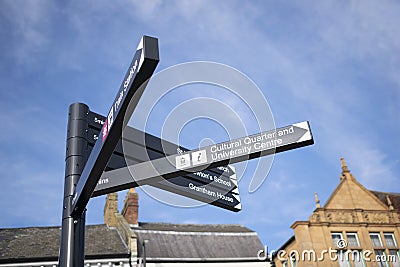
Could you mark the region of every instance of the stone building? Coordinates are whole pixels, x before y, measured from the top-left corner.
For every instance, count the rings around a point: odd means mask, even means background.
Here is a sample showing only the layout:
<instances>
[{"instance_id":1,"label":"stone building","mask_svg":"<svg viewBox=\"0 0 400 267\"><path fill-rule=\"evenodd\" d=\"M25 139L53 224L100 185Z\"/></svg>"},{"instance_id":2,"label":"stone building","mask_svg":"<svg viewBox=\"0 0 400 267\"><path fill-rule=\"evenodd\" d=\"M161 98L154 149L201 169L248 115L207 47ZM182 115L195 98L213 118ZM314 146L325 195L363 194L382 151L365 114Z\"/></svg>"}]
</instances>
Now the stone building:
<instances>
[{"instance_id":1,"label":"stone building","mask_svg":"<svg viewBox=\"0 0 400 267\"><path fill-rule=\"evenodd\" d=\"M325 204L321 206L317 194L315 194L316 208L307 221L297 221L292 224L294 234L279 250L274 256L273 261L277 267L325 266L368 267L400 267L400 262L399 258L400 246L400 194L379 192L369 190L359 183L351 173L343 159L341 159L342 169L339 183Z\"/></svg>"}]
</instances>

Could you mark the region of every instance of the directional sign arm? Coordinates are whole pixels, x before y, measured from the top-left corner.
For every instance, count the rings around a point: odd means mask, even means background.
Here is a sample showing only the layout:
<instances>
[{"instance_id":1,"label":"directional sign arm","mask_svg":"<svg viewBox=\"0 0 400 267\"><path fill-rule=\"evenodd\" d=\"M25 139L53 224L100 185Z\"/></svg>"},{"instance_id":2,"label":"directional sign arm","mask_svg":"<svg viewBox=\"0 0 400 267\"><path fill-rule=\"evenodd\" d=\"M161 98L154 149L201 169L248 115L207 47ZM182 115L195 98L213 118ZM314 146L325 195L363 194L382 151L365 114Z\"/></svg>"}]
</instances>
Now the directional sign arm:
<instances>
[{"instance_id":1,"label":"directional sign arm","mask_svg":"<svg viewBox=\"0 0 400 267\"><path fill-rule=\"evenodd\" d=\"M241 210L240 196L231 192L227 192L215 187L205 185L202 183L195 180L185 179L181 179L181 177L176 177L168 180L164 180L150 185L152 186L181 195L216 206L236 212Z\"/></svg>"},{"instance_id":2,"label":"directional sign arm","mask_svg":"<svg viewBox=\"0 0 400 267\"><path fill-rule=\"evenodd\" d=\"M137 164L108 172L108 175L113 177L124 176L128 174L133 177L125 186L132 187L140 185L152 184L167 179L212 168L230 163L238 162L258 157L289 150L313 144L314 142L308 122L302 122L300 123L291 125L277 129L245 137L187 152L181 155L174 155Z\"/></svg>"},{"instance_id":3,"label":"directional sign arm","mask_svg":"<svg viewBox=\"0 0 400 267\"><path fill-rule=\"evenodd\" d=\"M124 130L124 134L120 139L114 150L113 154L108 162L106 171L99 180L99 183L94 190L93 197L100 195L125 189L125 188L120 186L125 180L110 178L108 171L151 160L175 154L180 151L188 151L188 149L144 132L127 126ZM233 166L225 166L196 173L185 174L185 177L178 178L170 182L182 183L180 179L184 180L191 179L213 187L217 187L223 190L231 191L237 189L237 183L230 178L234 175ZM89 146L93 146L99 137L101 129L107 118L90 110L88 117L89 126L88 137ZM130 181L129 174L126 181Z\"/></svg>"},{"instance_id":4,"label":"directional sign arm","mask_svg":"<svg viewBox=\"0 0 400 267\"><path fill-rule=\"evenodd\" d=\"M176 177L174 180L170 180L171 183L175 183L178 185L184 183L183 181L194 181L210 187L219 189L226 192L232 192L239 195L237 180L236 182L236 177L235 173L227 177L215 175L203 171L201 172L191 173L187 173L183 176ZM92 197L94 197L122 190L132 187L136 187L137 185L131 177L128 168L120 168L120 171L107 171L103 173L93 193ZM150 185L158 188L157 183L149 184ZM164 179L160 178L161 182ZM139 161L134 164L140 163ZM230 167L234 170L233 166Z\"/></svg>"},{"instance_id":5,"label":"directional sign arm","mask_svg":"<svg viewBox=\"0 0 400 267\"><path fill-rule=\"evenodd\" d=\"M96 185L122 133L124 126L124 116L131 114L134 110L145 87L145 83L152 75L159 61L158 46L158 40L155 38L144 36L141 41L126 75L108 114L106 122L103 126L101 135L96 142L87 162L77 185L73 201L73 215L79 215L84 211Z\"/></svg>"},{"instance_id":6,"label":"directional sign arm","mask_svg":"<svg viewBox=\"0 0 400 267\"><path fill-rule=\"evenodd\" d=\"M134 128L127 126L124 130L124 134L119 141L114 151L114 155L120 155L122 163L123 162L131 160L146 161L161 158L167 155L174 155L179 151L184 152L189 151L189 149L170 142ZM90 112L89 117L88 143L93 146L99 137L99 133L103 124L104 124L106 118L93 112ZM224 166L206 171L212 172L218 175L230 177L228 176L233 173L229 166Z\"/></svg>"},{"instance_id":7,"label":"directional sign arm","mask_svg":"<svg viewBox=\"0 0 400 267\"><path fill-rule=\"evenodd\" d=\"M194 174L176 177L166 180L162 178L159 182L147 184L148 185L181 195L206 203L236 212L241 210L240 200L235 173L230 176L229 182L224 185L219 184L225 181L217 176L206 178L200 178ZM125 189L128 188L125 186L133 187L137 186L127 168L123 168L118 172L104 172L97 185L93 194L93 197Z\"/></svg>"}]
</instances>

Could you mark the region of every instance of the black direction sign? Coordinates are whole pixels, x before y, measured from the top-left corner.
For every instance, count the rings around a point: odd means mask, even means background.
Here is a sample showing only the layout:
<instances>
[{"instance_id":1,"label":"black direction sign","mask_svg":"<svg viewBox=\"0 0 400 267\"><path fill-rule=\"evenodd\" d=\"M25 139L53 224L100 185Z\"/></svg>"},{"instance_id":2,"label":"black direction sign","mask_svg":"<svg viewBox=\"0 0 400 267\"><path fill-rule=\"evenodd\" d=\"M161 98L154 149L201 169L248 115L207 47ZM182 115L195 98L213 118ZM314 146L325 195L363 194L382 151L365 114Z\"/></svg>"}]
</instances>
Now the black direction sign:
<instances>
[{"instance_id":1,"label":"black direction sign","mask_svg":"<svg viewBox=\"0 0 400 267\"><path fill-rule=\"evenodd\" d=\"M175 154L179 151L181 152L188 151L188 149L144 132L127 126L124 131L124 148L122 148L122 140L119 141L107 165L108 170L116 169L126 167L126 161L131 165L150 160L156 159ZM224 166L208 170L201 171L194 173L189 173L181 179L193 179L203 183L208 184L215 181L211 186L215 186L227 191L231 191L237 189L237 185L236 181L232 181L233 166ZM100 129L95 129L96 125L101 125L104 118L100 115L90 111L89 118L89 126L90 126L88 139L90 144L95 142L98 137ZM120 185L118 180L110 180L108 187L102 186L101 189L97 186L92 196L96 196L125 189L125 188L114 189ZM175 180L178 182L179 178Z\"/></svg>"},{"instance_id":2,"label":"black direction sign","mask_svg":"<svg viewBox=\"0 0 400 267\"><path fill-rule=\"evenodd\" d=\"M185 148L174 144L151 135L129 127L126 127L125 131L127 130L135 134L131 135L124 135L124 145L120 139L107 166L111 169L126 167L126 162L131 160L141 162L164 157L167 155L172 155L177 153L178 150L181 154L189 150ZM230 166L224 166L205 171L205 172L224 177L228 177L232 172ZM89 140L89 146L93 146L99 130L93 129L89 129L89 135L94 137L93 140ZM141 133L147 140L150 139L150 141L146 141L138 137ZM114 167L110 166L110 161L114 161L112 163ZM163 144L163 148L161 147L161 143Z\"/></svg>"},{"instance_id":3,"label":"black direction sign","mask_svg":"<svg viewBox=\"0 0 400 267\"><path fill-rule=\"evenodd\" d=\"M189 149L183 147L157 137L134 128L128 126L124 129L124 133L114 150L114 155L126 156L139 161L146 161L159 158L168 155L172 155L188 151ZM88 139L89 145L93 145L99 137L99 132L106 118L99 114L90 111L88 117L89 118L88 125L89 123ZM222 166L206 171L210 171L220 175L229 177L233 172L230 168L230 166ZM125 159L116 157L115 161L120 160L121 162L119 167L126 167L125 163ZM125 142L123 149L122 138Z\"/></svg>"},{"instance_id":4,"label":"black direction sign","mask_svg":"<svg viewBox=\"0 0 400 267\"><path fill-rule=\"evenodd\" d=\"M193 173L188 173L182 176L176 177L177 178L170 182L179 185L185 182L179 182L179 179L199 182L203 184L211 187L215 187L228 192L233 192L239 194L237 181L233 178L235 173L229 176L223 175L225 176L220 175L207 171L200 171ZM113 175L109 175L110 171L104 171L93 193L92 197L94 197L130 188L131 187L127 187L131 179L129 173L127 178L120 175L117 176ZM131 166L144 161L129 160ZM149 184L158 188L157 183ZM232 171L233 169L232 165L231 167Z\"/></svg>"},{"instance_id":5,"label":"black direction sign","mask_svg":"<svg viewBox=\"0 0 400 267\"><path fill-rule=\"evenodd\" d=\"M241 210L240 200L236 177L233 166L231 166L233 172L227 184L221 186L221 184L226 182L216 175L212 177L210 176L206 178L205 177L195 176L199 174L192 174L193 176L179 176L167 180L163 179L157 182L148 184L148 185L181 195L220 207L226 209L237 212ZM123 190L129 188L127 185L131 185L133 180L132 179L128 168L121 168L118 173L108 172L103 173L94 191L93 196L94 197L108 193Z\"/></svg>"},{"instance_id":6,"label":"black direction sign","mask_svg":"<svg viewBox=\"0 0 400 267\"><path fill-rule=\"evenodd\" d=\"M232 191L229 192L223 191L217 187L214 187L209 185L205 185L195 180L185 179L178 179L181 177L176 177L170 179L161 181L152 186L182 195L207 203L226 209L236 212L241 211L241 205L240 201L239 192L235 193ZM232 176L236 177L236 173Z\"/></svg>"},{"instance_id":7,"label":"black direction sign","mask_svg":"<svg viewBox=\"0 0 400 267\"><path fill-rule=\"evenodd\" d=\"M233 165L207 170L191 173L168 180L164 180L150 185L161 189L194 199L236 212L241 210L240 198L236 176ZM118 143L107 165L108 170L126 167L126 161L131 165L153 159L161 158L179 152L189 151L187 149L139 130L127 126L124 130L124 134ZM126 189L125 185L132 181L129 173L124 174L117 176L109 176L107 170L100 178L92 196L94 197ZM89 145L93 145L99 136L100 128L105 123L105 117L90 111L88 116L89 120L89 126L88 137ZM124 147L122 147L122 138L124 141Z\"/></svg>"},{"instance_id":8,"label":"black direction sign","mask_svg":"<svg viewBox=\"0 0 400 267\"><path fill-rule=\"evenodd\" d=\"M155 183L163 180L163 178L170 179L179 176L204 170L231 163L243 161L271 154L285 151L313 144L314 142L308 122L299 123L249 136L244 137L213 145L181 154L173 155L162 158L133 165L108 172L109 177L121 177L130 174L130 182L124 185L119 185L126 188Z\"/></svg>"},{"instance_id":9,"label":"black direction sign","mask_svg":"<svg viewBox=\"0 0 400 267\"><path fill-rule=\"evenodd\" d=\"M229 192L224 191L216 187L211 186L200 183L195 180L185 179L177 179L181 177L177 177L161 181L152 186L182 195L207 203L226 209L236 212L240 211L241 209L240 197L237 190L237 194L231 191Z\"/></svg>"},{"instance_id":10,"label":"black direction sign","mask_svg":"<svg viewBox=\"0 0 400 267\"><path fill-rule=\"evenodd\" d=\"M155 38L143 36L135 53L133 59L107 116L107 119L104 124L101 131L101 135L96 142L83 170L77 185L72 203L72 215L76 216L80 214L85 210L87 203L91 197L95 187L122 134L124 126L124 119L125 115L129 116L134 110L144 90L148 80L152 75L159 61L158 40Z\"/></svg>"}]
</instances>

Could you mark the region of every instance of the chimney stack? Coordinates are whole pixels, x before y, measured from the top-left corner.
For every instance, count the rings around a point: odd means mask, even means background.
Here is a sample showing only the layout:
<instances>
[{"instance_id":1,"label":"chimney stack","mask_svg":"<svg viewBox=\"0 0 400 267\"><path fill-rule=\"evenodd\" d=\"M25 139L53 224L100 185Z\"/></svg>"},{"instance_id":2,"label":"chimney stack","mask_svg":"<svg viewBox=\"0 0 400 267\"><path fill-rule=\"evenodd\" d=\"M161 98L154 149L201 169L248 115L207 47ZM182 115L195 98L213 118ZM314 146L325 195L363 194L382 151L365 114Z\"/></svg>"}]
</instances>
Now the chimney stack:
<instances>
[{"instance_id":1,"label":"chimney stack","mask_svg":"<svg viewBox=\"0 0 400 267\"><path fill-rule=\"evenodd\" d=\"M118 194L116 193L111 193L107 195L106 199L106 203L104 209L104 223L108 225L107 226L111 227L115 227L117 224L115 213L118 213Z\"/></svg>"},{"instance_id":2,"label":"chimney stack","mask_svg":"<svg viewBox=\"0 0 400 267\"><path fill-rule=\"evenodd\" d=\"M138 225L138 195L133 187L128 192L125 199L124 204L124 206L121 213L122 215L128 223L134 225Z\"/></svg>"}]
</instances>

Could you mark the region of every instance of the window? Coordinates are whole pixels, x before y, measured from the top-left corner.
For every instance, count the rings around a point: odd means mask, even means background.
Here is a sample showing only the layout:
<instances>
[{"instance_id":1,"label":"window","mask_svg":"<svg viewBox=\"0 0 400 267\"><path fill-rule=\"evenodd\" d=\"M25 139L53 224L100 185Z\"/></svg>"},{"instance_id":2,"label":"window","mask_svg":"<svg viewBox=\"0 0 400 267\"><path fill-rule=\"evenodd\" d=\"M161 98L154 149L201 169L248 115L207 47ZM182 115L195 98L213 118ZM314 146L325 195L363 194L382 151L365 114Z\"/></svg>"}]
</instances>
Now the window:
<instances>
[{"instance_id":1,"label":"window","mask_svg":"<svg viewBox=\"0 0 400 267\"><path fill-rule=\"evenodd\" d=\"M351 267L350 264L348 256L346 251L344 250L339 250L337 253L339 266L342 267Z\"/></svg>"},{"instance_id":2,"label":"window","mask_svg":"<svg viewBox=\"0 0 400 267\"><path fill-rule=\"evenodd\" d=\"M379 267L389 267L386 254L385 255L385 250L375 250L375 253L377 257L376 256L376 261Z\"/></svg>"},{"instance_id":3,"label":"window","mask_svg":"<svg viewBox=\"0 0 400 267\"><path fill-rule=\"evenodd\" d=\"M347 243L349 247L358 247L360 246L357 234L355 233L349 233L345 234L347 235Z\"/></svg>"},{"instance_id":4,"label":"window","mask_svg":"<svg viewBox=\"0 0 400 267\"><path fill-rule=\"evenodd\" d=\"M363 257L363 253L362 250L338 250L337 255L337 259L339 266L340 267L366 267L365 261Z\"/></svg>"},{"instance_id":5,"label":"window","mask_svg":"<svg viewBox=\"0 0 400 267\"><path fill-rule=\"evenodd\" d=\"M353 266L356 267L365 267L365 263L364 263L363 259L358 259L360 260L354 260L353 262Z\"/></svg>"},{"instance_id":6,"label":"window","mask_svg":"<svg viewBox=\"0 0 400 267\"><path fill-rule=\"evenodd\" d=\"M283 261L282 264L283 267L288 267L288 262L287 261Z\"/></svg>"},{"instance_id":7,"label":"window","mask_svg":"<svg viewBox=\"0 0 400 267\"><path fill-rule=\"evenodd\" d=\"M363 252L360 250L352 250L348 255L350 261L352 262L352 266L357 267L365 267L365 261L363 257Z\"/></svg>"},{"instance_id":8,"label":"window","mask_svg":"<svg viewBox=\"0 0 400 267\"><path fill-rule=\"evenodd\" d=\"M370 237L372 242L373 247L381 247L383 246L382 243L379 233L370 233Z\"/></svg>"},{"instance_id":9,"label":"window","mask_svg":"<svg viewBox=\"0 0 400 267\"><path fill-rule=\"evenodd\" d=\"M341 240L343 240L343 236L342 233L333 233L331 234L333 242L333 243L335 247L338 247L338 242Z\"/></svg>"},{"instance_id":10,"label":"window","mask_svg":"<svg viewBox=\"0 0 400 267\"><path fill-rule=\"evenodd\" d=\"M292 253L290 256L291 267L296 267L297 265L296 253Z\"/></svg>"},{"instance_id":11,"label":"window","mask_svg":"<svg viewBox=\"0 0 400 267\"><path fill-rule=\"evenodd\" d=\"M389 250L389 254L390 256L389 258L391 262L391 265L394 267L400 267L400 255L399 251L395 250Z\"/></svg>"},{"instance_id":12,"label":"window","mask_svg":"<svg viewBox=\"0 0 400 267\"><path fill-rule=\"evenodd\" d=\"M394 234L394 233L387 232L382 234L378 233L370 233L370 236L372 244L376 249L374 250L376 257L376 261L379 267L400 267L400 254ZM382 238L383 235L383 240Z\"/></svg>"},{"instance_id":13,"label":"window","mask_svg":"<svg viewBox=\"0 0 400 267\"><path fill-rule=\"evenodd\" d=\"M384 237L386 244L387 247L392 248L397 247L396 241L393 233L384 233Z\"/></svg>"}]
</instances>

